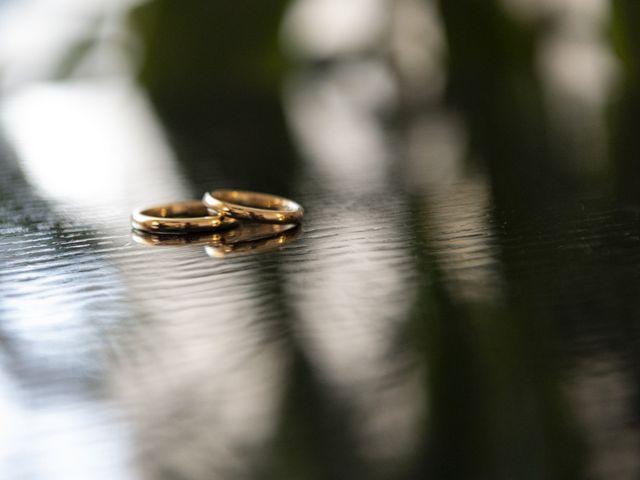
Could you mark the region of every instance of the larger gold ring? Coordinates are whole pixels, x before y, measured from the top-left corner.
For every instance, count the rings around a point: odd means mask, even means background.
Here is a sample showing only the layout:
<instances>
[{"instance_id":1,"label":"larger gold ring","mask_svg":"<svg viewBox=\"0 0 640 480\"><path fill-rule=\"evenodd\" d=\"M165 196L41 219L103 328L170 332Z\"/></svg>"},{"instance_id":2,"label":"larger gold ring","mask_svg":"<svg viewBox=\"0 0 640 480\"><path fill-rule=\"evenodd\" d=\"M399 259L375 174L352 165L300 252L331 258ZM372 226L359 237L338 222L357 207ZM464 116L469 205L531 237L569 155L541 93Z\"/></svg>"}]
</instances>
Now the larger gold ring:
<instances>
[{"instance_id":1,"label":"larger gold ring","mask_svg":"<svg viewBox=\"0 0 640 480\"><path fill-rule=\"evenodd\" d=\"M220 189L205 193L202 201L209 209L210 213L217 213L236 218L266 223L277 223L286 224L299 222L303 215L304 211L301 205L284 197L268 194L248 191Z\"/></svg>"},{"instance_id":2,"label":"larger gold ring","mask_svg":"<svg viewBox=\"0 0 640 480\"><path fill-rule=\"evenodd\" d=\"M178 202L136 210L132 213L131 224L134 229L146 232L160 234L180 234L215 231L237 225L237 221L233 219L220 214L210 214L206 206L199 200L190 200L188 201Z\"/></svg>"}]
</instances>

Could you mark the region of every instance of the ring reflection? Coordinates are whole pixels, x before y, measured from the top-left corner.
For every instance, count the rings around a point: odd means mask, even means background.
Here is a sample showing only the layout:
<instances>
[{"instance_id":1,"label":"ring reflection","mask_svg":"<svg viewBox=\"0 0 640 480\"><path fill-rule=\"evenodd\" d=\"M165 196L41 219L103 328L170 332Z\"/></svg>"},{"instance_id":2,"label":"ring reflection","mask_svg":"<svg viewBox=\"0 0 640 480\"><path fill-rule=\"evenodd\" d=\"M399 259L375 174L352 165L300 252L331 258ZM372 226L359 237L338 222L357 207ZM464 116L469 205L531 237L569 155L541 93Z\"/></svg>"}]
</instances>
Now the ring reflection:
<instances>
[{"instance_id":1,"label":"ring reflection","mask_svg":"<svg viewBox=\"0 0 640 480\"><path fill-rule=\"evenodd\" d=\"M262 253L277 249L295 240L301 236L303 230L299 224L288 224L284 225L270 224L246 225L222 235L224 241L216 243L212 243L205 246L205 252L211 257L219 258L240 255Z\"/></svg>"},{"instance_id":2,"label":"ring reflection","mask_svg":"<svg viewBox=\"0 0 640 480\"><path fill-rule=\"evenodd\" d=\"M205 233L181 235L166 235L149 233L139 230L133 229L131 235L132 239L137 243L142 245L157 246L173 246L196 245L205 245L222 241L221 240L221 233Z\"/></svg>"},{"instance_id":3,"label":"ring reflection","mask_svg":"<svg viewBox=\"0 0 640 480\"><path fill-rule=\"evenodd\" d=\"M138 244L150 246L169 246L204 245L206 254L212 257L219 258L223 257L266 252L277 249L301 236L303 230L299 224L244 224L237 228L221 232L202 234L176 235L162 235L149 233L133 229L131 235L133 240Z\"/></svg>"}]
</instances>

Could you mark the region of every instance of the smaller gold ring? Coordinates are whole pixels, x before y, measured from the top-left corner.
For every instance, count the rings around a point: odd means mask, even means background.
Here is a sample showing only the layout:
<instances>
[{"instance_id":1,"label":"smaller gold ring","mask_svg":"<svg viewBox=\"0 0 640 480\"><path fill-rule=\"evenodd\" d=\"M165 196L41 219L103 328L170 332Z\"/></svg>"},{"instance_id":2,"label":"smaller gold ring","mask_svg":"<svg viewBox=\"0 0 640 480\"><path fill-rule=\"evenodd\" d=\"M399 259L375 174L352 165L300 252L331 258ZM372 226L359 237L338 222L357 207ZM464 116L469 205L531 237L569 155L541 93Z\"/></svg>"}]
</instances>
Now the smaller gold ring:
<instances>
[{"instance_id":1,"label":"smaller gold ring","mask_svg":"<svg viewBox=\"0 0 640 480\"><path fill-rule=\"evenodd\" d=\"M236 218L265 223L271 223L286 224L299 222L304 213L302 206L295 202L286 198L274 195L249 191L219 189L205 194L202 201L209 209L211 213L217 213Z\"/></svg>"},{"instance_id":2,"label":"smaller gold ring","mask_svg":"<svg viewBox=\"0 0 640 480\"><path fill-rule=\"evenodd\" d=\"M215 231L236 226L238 221L220 214L211 214L201 200L190 200L160 205L134 211L131 216L131 224L134 229L149 233L162 234L180 234Z\"/></svg>"}]
</instances>

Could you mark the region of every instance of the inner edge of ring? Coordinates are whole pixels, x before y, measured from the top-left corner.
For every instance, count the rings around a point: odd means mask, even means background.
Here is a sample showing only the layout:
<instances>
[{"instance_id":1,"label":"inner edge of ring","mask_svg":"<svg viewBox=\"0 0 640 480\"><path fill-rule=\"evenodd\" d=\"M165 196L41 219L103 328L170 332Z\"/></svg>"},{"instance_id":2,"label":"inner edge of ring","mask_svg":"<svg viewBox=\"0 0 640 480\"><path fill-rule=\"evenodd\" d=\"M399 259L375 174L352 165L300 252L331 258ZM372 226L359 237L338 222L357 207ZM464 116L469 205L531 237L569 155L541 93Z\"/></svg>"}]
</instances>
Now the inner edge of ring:
<instances>
[{"instance_id":1,"label":"inner edge of ring","mask_svg":"<svg viewBox=\"0 0 640 480\"><path fill-rule=\"evenodd\" d=\"M300 214L302 207L297 203L284 197L277 197L284 199L285 202L290 205L290 208L282 208L272 209L259 206L247 205L236 203L214 195L215 192L207 192L203 201L204 204L216 211L221 210L223 215L226 210L230 210L234 208L239 209L243 209L257 211L260 213L265 213L280 214L285 213ZM213 199L219 205L211 205L209 204L214 203L207 199L209 198Z\"/></svg>"}]
</instances>

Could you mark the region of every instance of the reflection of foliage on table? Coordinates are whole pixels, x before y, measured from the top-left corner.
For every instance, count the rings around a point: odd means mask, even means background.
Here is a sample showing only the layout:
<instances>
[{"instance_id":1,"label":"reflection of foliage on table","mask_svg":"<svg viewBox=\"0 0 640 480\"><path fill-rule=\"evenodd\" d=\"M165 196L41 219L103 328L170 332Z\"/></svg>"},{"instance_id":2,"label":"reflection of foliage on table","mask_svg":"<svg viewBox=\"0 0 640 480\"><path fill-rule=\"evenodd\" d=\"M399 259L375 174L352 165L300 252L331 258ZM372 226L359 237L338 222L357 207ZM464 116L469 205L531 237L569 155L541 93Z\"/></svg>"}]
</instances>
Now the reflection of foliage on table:
<instances>
[{"instance_id":1,"label":"reflection of foliage on table","mask_svg":"<svg viewBox=\"0 0 640 480\"><path fill-rule=\"evenodd\" d=\"M233 2L154 0L134 11L132 21L144 41L145 51L140 77L165 120L171 128L178 149L184 156L197 187L199 177L194 156L214 158L216 168L229 178L234 187L246 187L286 193L293 166L293 156L289 143L280 102L280 92L284 63L278 44L280 19L288 2L284 0L268 2L257 0ZM188 144L188 152L180 148Z\"/></svg>"},{"instance_id":2,"label":"reflection of foliage on table","mask_svg":"<svg viewBox=\"0 0 640 480\"><path fill-rule=\"evenodd\" d=\"M506 297L503 301L485 302L466 301L453 295L443 276L446 265L441 265L429 245L432 222L436 221L428 211L418 207L416 217L427 218L424 225L416 224L417 233L426 237L426 246L417 251L422 278L421 291L411 323L412 339L424 356L428 374L425 383L430 413L425 429L423 454L419 464L420 478L430 477L454 479L481 478L584 478L584 445L561 380L562 350L561 320L554 317L555 303L553 292L546 293L542 302L538 294L553 282L547 275L562 275L554 269L530 272L526 267L557 250L552 242L547 253L526 241L518 226L503 232L497 240L507 246L514 244L523 248L505 248L500 259L506 275ZM564 228L553 223L552 228Z\"/></svg>"},{"instance_id":3,"label":"reflection of foliage on table","mask_svg":"<svg viewBox=\"0 0 640 480\"><path fill-rule=\"evenodd\" d=\"M422 263L423 274L434 278L425 285L414 321L423 324L421 338L429 340L423 347L430 372L427 383L432 412L424 471L440 478L583 478L585 466L584 443L561 382L561 366L567 361L563 357L563 320L554 313L559 309L554 288L563 286L568 295L565 306L570 310L574 292L565 284L576 284L576 270L586 276L592 267L590 258L568 260L565 253L558 254L555 241L542 246L528 240L531 232L547 232L550 238L575 242L575 226L567 222L580 212L567 208L566 218L553 220L538 213L554 204L556 193L581 184L585 179L565 167L571 160L558 157L557 139L552 135L537 71L536 51L543 33L536 25L523 24L508 15L497 1L439 0L448 51L448 102L462 114L470 135L470 156L486 165L496 210L494 224L506 226L495 237L500 246L499 262L504 271L504 304L476 304L453 298L442 283L438 261L426 256Z\"/></svg>"},{"instance_id":4,"label":"reflection of foliage on table","mask_svg":"<svg viewBox=\"0 0 640 480\"><path fill-rule=\"evenodd\" d=\"M261 2L256 0L239 2L213 2L202 0L184 2L177 0L154 0L134 11L134 24L142 36L147 52L143 62L141 77L159 99L181 103L192 107L232 92L240 93L271 94L279 89L284 65L278 44L278 32L281 16L288 1Z\"/></svg>"},{"instance_id":5,"label":"reflection of foliage on table","mask_svg":"<svg viewBox=\"0 0 640 480\"><path fill-rule=\"evenodd\" d=\"M622 198L640 203L640 191L637 186L637 180L640 175L640 142L638 138L637 130L640 123L640 28L640 3L633 0L617 0L613 2L613 18L611 32L612 42L621 64L623 74L622 89L617 98L613 103L612 136L612 151L616 156L618 185Z\"/></svg>"},{"instance_id":6,"label":"reflection of foliage on table","mask_svg":"<svg viewBox=\"0 0 640 480\"><path fill-rule=\"evenodd\" d=\"M487 166L497 194L511 199L532 200L540 185L552 181L559 168L558 162L552 157L540 87L535 66L535 49L538 33L535 29L517 22L505 13L498 1L452 0L439 0L449 54L448 66L449 76L448 96L452 105L461 110L469 128L472 149Z\"/></svg>"}]
</instances>

